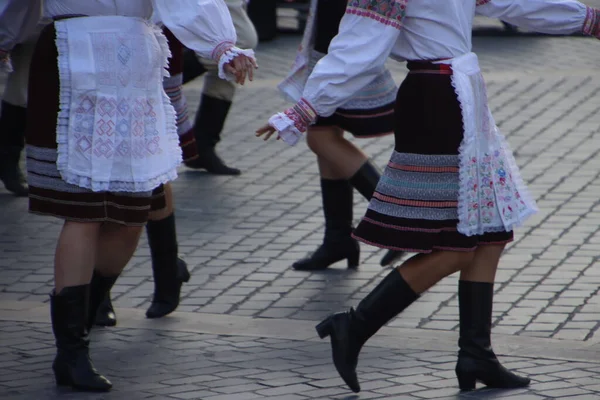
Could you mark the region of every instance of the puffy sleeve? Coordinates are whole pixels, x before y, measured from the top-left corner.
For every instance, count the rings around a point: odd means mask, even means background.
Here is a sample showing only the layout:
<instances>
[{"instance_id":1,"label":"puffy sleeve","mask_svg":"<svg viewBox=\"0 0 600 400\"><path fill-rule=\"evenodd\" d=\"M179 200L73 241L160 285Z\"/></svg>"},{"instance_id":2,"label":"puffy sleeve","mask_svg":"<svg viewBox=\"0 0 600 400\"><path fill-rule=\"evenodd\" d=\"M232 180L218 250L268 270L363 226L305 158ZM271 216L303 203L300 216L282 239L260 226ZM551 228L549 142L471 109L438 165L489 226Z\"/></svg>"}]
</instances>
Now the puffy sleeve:
<instances>
[{"instance_id":1,"label":"puffy sleeve","mask_svg":"<svg viewBox=\"0 0 600 400\"><path fill-rule=\"evenodd\" d=\"M9 55L13 47L34 32L37 27L42 15L42 0L32 0L28 1L18 0L0 0L0 71L11 72L12 68Z\"/></svg>"},{"instance_id":2,"label":"puffy sleeve","mask_svg":"<svg viewBox=\"0 0 600 400\"><path fill-rule=\"evenodd\" d=\"M378 1L350 0L344 16L341 21L338 34L332 41L328 50L328 54L317 63L304 88L303 96L295 106L270 118L269 124L277 130L282 140L291 145L295 144L310 125L315 121L317 116L330 116L338 108L374 79L383 70L402 28L408 0L384 0Z\"/></svg>"},{"instance_id":3,"label":"puffy sleeve","mask_svg":"<svg viewBox=\"0 0 600 400\"><path fill-rule=\"evenodd\" d=\"M477 0L477 14L500 19L511 24L538 32L552 34L563 34L582 33L600 38L600 12L578 1L572 0Z\"/></svg>"},{"instance_id":4,"label":"puffy sleeve","mask_svg":"<svg viewBox=\"0 0 600 400\"><path fill-rule=\"evenodd\" d=\"M233 80L235 78L225 73L224 66L239 55L245 55L254 59L254 50L243 50L235 47L237 36L228 8L223 0L153 0L155 19L159 20L188 48L194 51L203 58L210 58L219 64L219 76L223 79Z\"/></svg>"}]
</instances>

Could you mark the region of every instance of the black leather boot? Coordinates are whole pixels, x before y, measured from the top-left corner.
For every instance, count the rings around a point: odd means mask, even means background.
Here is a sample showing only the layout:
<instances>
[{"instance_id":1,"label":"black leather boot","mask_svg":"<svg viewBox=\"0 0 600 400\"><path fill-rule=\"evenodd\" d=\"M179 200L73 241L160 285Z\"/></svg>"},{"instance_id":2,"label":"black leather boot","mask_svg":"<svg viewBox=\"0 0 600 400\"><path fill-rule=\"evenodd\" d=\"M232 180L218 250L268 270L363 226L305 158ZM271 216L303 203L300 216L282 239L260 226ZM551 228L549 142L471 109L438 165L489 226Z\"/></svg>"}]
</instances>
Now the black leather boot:
<instances>
[{"instance_id":1,"label":"black leather boot","mask_svg":"<svg viewBox=\"0 0 600 400\"><path fill-rule=\"evenodd\" d=\"M20 158L24 145L24 140L27 118L27 108L16 106L3 101L1 106L0 123L0 181L2 181L6 189L19 197L26 197L28 194L28 187L24 176L19 165Z\"/></svg>"},{"instance_id":2,"label":"black leather boot","mask_svg":"<svg viewBox=\"0 0 600 400\"><path fill-rule=\"evenodd\" d=\"M492 388L519 388L528 386L530 382L529 378L519 376L509 371L500 364L491 346L491 336L493 293L493 283L460 281L459 282L459 301L460 331L458 361L455 369L459 384L461 390L474 390L477 380Z\"/></svg>"},{"instance_id":3,"label":"black leather boot","mask_svg":"<svg viewBox=\"0 0 600 400\"><path fill-rule=\"evenodd\" d=\"M90 310L88 322L88 330L91 330L93 325L110 327L111 326L116 326L117 323L116 316L110 297L110 291L118 278L118 276L108 277L103 276L96 271L94 271L90 286Z\"/></svg>"},{"instance_id":4,"label":"black leather boot","mask_svg":"<svg viewBox=\"0 0 600 400\"><path fill-rule=\"evenodd\" d=\"M349 180L350 184L366 199L370 201L374 193L381 176L381 174L375 165L369 161L366 161L363 165ZM383 267L390 265L402 258L403 252L389 249L379 263Z\"/></svg>"},{"instance_id":5,"label":"black leather boot","mask_svg":"<svg viewBox=\"0 0 600 400\"><path fill-rule=\"evenodd\" d=\"M188 282L190 278L190 274L184 261L178 257L178 247L176 233L175 218L173 213L170 216L162 220L156 221L149 221L146 228L152 259L152 264L155 290L152 303L146 313L147 318L159 318L167 315L174 311L179 305L181 289L183 282Z\"/></svg>"},{"instance_id":6,"label":"black leather boot","mask_svg":"<svg viewBox=\"0 0 600 400\"><path fill-rule=\"evenodd\" d=\"M198 158L184 163L187 167L195 169L204 169L211 174L222 175L240 175L241 171L235 168L229 167L224 163L216 153L215 148L220 140L220 135L222 131L232 102L203 95L196 116L194 130L196 142L198 149Z\"/></svg>"},{"instance_id":7,"label":"black leather boot","mask_svg":"<svg viewBox=\"0 0 600 400\"><path fill-rule=\"evenodd\" d=\"M323 211L325 219L325 233L323 242L319 248L309 257L296 262L291 266L297 270L322 270L339 261L346 259L348 268L357 268L359 263L360 249L358 242L351 237L352 230L353 204L353 190L347 180L331 180L321 179L321 186L323 206Z\"/></svg>"},{"instance_id":8,"label":"black leather boot","mask_svg":"<svg viewBox=\"0 0 600 400\"><path fill-rule=\"evenodd\" d=\"M344 381L354 393L361 392L356 372L357 363L360 351L365 342L389 321L415 301L419 296L410 287L397 270L393 269L366 298L361 301L355 310L351 308L348 312L337 313L330 316L315 327L320 338L331 337L332 355L335 367Z\"/></svg>"},{"instance_id":9,"label":"black leather boot","mask_svg":"<svg viewBox=\"0 0 600 400\"><path fill-rule=\"evenodd\" d=\"M51 316L53 332L56 340L57 354L52 366L54 372L57 385L62 386L69 386L80 391L109 391L112 387L111 382L99 373L94 367L89 355L89 341L86 326L88 318L89 285L76 286L64 288L58 295L51 294Z\"/></svg>"}]
</instances>

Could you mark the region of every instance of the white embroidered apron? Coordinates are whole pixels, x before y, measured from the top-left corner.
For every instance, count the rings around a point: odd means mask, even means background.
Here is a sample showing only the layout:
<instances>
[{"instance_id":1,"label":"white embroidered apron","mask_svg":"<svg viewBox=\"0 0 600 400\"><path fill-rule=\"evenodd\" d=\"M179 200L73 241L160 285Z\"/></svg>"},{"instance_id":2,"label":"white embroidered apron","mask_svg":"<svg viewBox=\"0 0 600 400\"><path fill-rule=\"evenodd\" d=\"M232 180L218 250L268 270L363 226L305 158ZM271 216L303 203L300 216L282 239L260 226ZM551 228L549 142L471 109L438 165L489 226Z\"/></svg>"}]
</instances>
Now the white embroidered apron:
<instances>
[{"instance_id":1,"label":"white embroidered apron","mask_svg":"<svg viewBox=\"0 0 600 400\"><path fill-rule=\"evenodd\" d=\"M167 39L157 27L140 18L116 16L99 16L67 19L56 22L58 56L60 81L60 109L57 127L57 168L66 182L95 191L126 192L147 192L177 177L176 169L183 157L178 142L175 112L163 88L163 78L167 76L169 51Z\"/></svg>"},{"instance_id":2,"label":"white embroidered apron","mask_svg":"<svg viewBox=\"0 0 600 400\"><path fill-rule=\"evenodd\" d=\"M480 69L477 56L473 53L468 54L443 62L451 65L453 71L452 82L460 102L464 127L464 137L459 150L459 173L460 183L458 203L458 231L468 236L479 235L487 232L510 231L519 226L530 216L538 211L536 204L528 192L507 142L497 127L489 108L485 84Z\"/></svg>"}]
</instances>

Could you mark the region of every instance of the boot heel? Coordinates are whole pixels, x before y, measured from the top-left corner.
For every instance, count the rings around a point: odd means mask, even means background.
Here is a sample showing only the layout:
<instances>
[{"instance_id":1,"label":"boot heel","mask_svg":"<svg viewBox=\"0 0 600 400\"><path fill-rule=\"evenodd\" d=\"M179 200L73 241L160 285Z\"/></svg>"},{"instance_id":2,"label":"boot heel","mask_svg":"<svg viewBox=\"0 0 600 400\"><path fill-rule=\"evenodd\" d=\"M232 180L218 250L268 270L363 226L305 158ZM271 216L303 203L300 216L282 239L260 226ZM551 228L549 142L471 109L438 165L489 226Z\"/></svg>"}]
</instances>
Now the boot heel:
<instances>
[{"instance_id":1,"label":"boot heel","mask_svg":"<svg viewBox=\"0 0 600 400\"><path fill-rule=\"evenodd\" d=\"M177 262L178 274L177 274L180 281L184 283L188 283L191 277L191 275L187 267L187 263L182 259L178 258Z\"/></svg>"},{"instance_id":2,"label":"boot heel","mask_svg":"<svg viewBox=\"0 0 600 400\"><path fill-rule=\"evenodd\" d=\"M331 333L333 322L333 320L331 316L330 316L316 326L316 330L320 338L323 339L329 336Z\"/></svg>"},{"instance_id":3,"label":"boot heel","mask_svg":"<svg viewBox=\"0 0 600 400\"><path fill-rule=\"evenodd\" d=\"M355 269L358 268L360 260L360 252L358 249L356 252L350 255L347 259L347 268L351 269Z\"/></svg>"},{"instance_id":4,"label":"boot heel","mask_svg":"<svg viewBox=\"0 0 600 400\"><path fill-rule=\"evenodd\" d=\"M72 385L72 381L69 375L65 373L59 373L55 372L55 377L56 385L59 386L70 386Z\"/></svg>"},{"instance_id":5,"label":"boot heel","mask_svg":"<svg viewBox=\"0 0 600 400\"><path fill-rule=\"evenodd\" d=\"M459 385L460 390L463 391L470 391L475 390L476 386L476 376L470 373L460 372L457 371L456 373Z\"/></svg>"}]
</instances>

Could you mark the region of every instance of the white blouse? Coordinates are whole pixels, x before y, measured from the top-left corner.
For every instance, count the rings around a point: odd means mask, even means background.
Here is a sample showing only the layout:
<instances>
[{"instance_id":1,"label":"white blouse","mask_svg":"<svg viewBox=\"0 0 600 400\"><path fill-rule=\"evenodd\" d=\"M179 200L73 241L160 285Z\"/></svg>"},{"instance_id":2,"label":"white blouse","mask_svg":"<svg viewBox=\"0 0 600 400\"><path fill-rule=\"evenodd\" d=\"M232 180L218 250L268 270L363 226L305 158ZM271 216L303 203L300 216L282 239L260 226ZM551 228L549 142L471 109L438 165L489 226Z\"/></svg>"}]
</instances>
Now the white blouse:
<instances>
[{"instance_id":1,"label":"white blouse","mask_svg":"<svg viewBox=\"0 0 600 400\"><path fill-rule=\"evenodd\" d=\"M253 56L253 52L237 49L234 45L237 39L236 32L228 8L223 0L59 0L0 0L0 64L14 46L34 31L40 19L42 3L44 16L50 18L65 15L77 15L96 16L117 15L152 19L153 13L187 47L205 58L211 58L218 62L221 66L239 54Z\"/></svg>"},{"instance_id":2,"label":"white blouse","mask_svg":"<svg viewBox=\"0 0 600 400\"><path fill-rule=\"evenodd\" d=\"M452 58L471 52L473 18L477 14L500 19L514 25L543 33L566 34L580 32L600 38L600 12L574 0L417 0L381 0L374 4L368 0L350 0L344 17L341 22L339 32L330 45L328 54L317 64L306 84L300 106L296 108L301 116L313 117L315 113L322 116L328 116L381 72L388 57L398 60L436 60Z\"/></svg>"}]
</instances>

